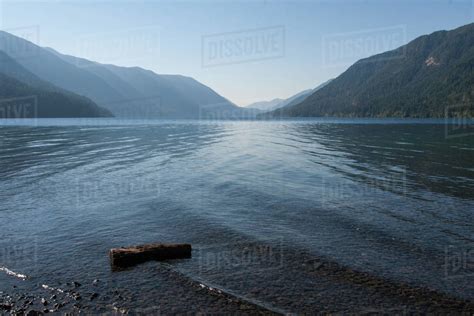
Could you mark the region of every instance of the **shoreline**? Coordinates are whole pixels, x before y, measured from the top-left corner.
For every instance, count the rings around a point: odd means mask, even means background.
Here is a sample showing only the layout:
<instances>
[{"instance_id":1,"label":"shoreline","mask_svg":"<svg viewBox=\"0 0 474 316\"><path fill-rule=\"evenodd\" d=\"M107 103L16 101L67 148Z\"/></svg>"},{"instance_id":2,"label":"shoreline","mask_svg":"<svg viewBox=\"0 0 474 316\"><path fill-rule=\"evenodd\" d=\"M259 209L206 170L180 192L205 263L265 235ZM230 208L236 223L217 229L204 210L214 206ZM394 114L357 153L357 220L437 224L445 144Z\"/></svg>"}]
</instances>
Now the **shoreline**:
<instances>
[{"instance_id":1,"label":"shoreline","mask_svg":"<svg viewBox=\"0 0 474 316\"><path fill-rule=\"evenodd\" d=\"M152 314L187 313L191 310L201 313L218 313L222 311L237 314L278 315L282 315L286 312L274 310L249 301L220 289L199 281L193 280L174 270L171 266L160 264L159 268L169 273L169 277L177 287L185 288L198 301L200 296L211 304L205 305L185 306L178 303L158 304L150 301L147 306L132 308L127 305L133 301L133 296L125 289L116 288L105 291L100 289L101 280L95 279L91 284L81 283L76 281L68 282L62 287L55 287L40 283L34 290L27 290L24 282L32 281L27 277L18 279L14 274L5 273L12 284L8 293L4 289L0 289L0 314L21 315L42 315L51 313L74 314L84 313L89 314L114 315L129 314Z\"/></svg>"},{"instance_id":2,"label":"shoreline","mask_svg":"<svg viewBox=\"0 0 474 316\"><path fill-rule=\"evenodd\" d=\"M144 289L137 288L134 294L125 289L105 287L100 280L82 284L76 281L69 282L59 288L43 284L33 292L28 292L22 285L32 280L18 278L9 293L0 290L0 312L15 315L27 314L30 310L33 315L57 312L64 313L136 314L185 313L216 313L223 312L237 314L280 315L312 311L308 310L295 310L290 306L282 309L273 304L246 297L188 276L167 263L154 263L149 265L163 273L174 291L182 291L183 295L189 296L185 305L181 305L180 296L162 294L167 298L162 300L150 298L142 307L131 306L135 294L140 295ZM304 299L316 299L317 313L372 314L382 314L393 313L400 314L453 313L471 316L474 312L474 302L424 287L395 282L339 265L333 262L310 258L303 269L305 273L327 285L329 279L330 285L316 297L309 296ZM354 289L337 291L341 284ZM11 274L7 278L15 278ZM365 293L371 293L368 297Z\"/></svg>"}]
</instances>

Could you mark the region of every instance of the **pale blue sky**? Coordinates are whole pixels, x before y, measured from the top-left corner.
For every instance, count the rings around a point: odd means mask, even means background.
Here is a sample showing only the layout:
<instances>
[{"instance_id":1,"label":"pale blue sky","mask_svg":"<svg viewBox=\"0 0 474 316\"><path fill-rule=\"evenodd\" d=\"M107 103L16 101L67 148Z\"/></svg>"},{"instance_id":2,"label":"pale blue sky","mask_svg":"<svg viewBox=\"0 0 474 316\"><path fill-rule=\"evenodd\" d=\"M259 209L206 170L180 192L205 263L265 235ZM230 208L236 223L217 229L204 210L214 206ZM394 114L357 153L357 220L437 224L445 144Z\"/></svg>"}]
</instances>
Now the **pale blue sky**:
<instances>
[{"instance_id":1,"label":"pale blue sky","mask_svg":"<svg viewBox=\"0 0 474 316\"><path fill-rule=\"evenodd\" d=\"M239 105L243 106L255 101L284 98L305 89L312 88L325 81L338 75L359 58L398 46L418 36L442 29L450 29L473 22L473 2L469 0L398 1L368 0L274 1L266 0L244 1L63 1L1 1L1 28L27 37L43 46L50 46L62 52L102 62L128 66L139 66L161 73L180 74L193 77ZM249 50L237 56L237 46L229 46L228 54L215 58L219 43L229 43L233 45L244 38L263 50ZM362 41L367 44L360 46L353 46Z\"/></svg>"}]
</instances>

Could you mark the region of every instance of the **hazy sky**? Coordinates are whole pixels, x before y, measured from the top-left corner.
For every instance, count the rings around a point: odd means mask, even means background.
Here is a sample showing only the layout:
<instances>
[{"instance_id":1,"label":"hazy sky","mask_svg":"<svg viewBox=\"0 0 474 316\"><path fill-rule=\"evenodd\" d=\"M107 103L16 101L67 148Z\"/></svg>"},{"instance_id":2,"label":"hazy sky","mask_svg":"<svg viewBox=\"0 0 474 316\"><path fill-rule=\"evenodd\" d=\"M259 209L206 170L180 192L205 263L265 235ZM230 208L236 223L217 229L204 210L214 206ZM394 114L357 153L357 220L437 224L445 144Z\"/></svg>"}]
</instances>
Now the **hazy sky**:
<instances>
[{"instance_id":1,"label":"hazy sky","mask_svg":"<svg viewBox=\"0 0 474 316\"><path fill-rule=\"evenodd\" d=\"M239 105L243 106L255 101L284 98L305 89L312 88L325 81L338 75L358 59L399 46L418 36L438 30L455 28L473 21L473 0L406 1L358 0L350 1L274 1L266 0L244 1L73 1L0 1L1 13L0 28L24 37L43 46L50 46L61 52L101 62L129 66L139 66L159 73L180 74L193 77Z\"/></svg>"}]
</instances>

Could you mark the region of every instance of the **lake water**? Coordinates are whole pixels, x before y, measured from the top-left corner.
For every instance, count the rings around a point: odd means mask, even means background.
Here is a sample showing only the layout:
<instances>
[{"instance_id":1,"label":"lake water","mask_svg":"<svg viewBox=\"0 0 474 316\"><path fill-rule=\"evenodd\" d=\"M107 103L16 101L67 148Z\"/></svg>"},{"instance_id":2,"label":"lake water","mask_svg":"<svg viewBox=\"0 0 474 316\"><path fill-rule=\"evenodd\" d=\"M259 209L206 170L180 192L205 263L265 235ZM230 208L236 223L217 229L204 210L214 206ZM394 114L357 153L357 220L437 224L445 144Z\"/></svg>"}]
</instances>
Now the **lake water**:
<instances>
[{"instance_id":1,"label":"lake water","mask_svg":"<svg viewBox=\"0 0 474 316\"><path fill-rule=\"evenodd\" d=\"M306 312L322 308L316 296L340 297L337 304L343 305L345 295L363 295L360 289L339 280L324 280L313 273L321 262L332 262L387 280L425 287L461 298L474 299L474 137L470 134L452 135L448 127L437 121L356 120L250 121L125 121L109 120L47 120L4 122L0 124L0 266L28 276L21 284L32 292L43 285L59 287L76 280L86 287L95 279L101 280L96 287L102 296L105 311L115 291L123 291L123 305L132 308L167 308L166 302L182 300L188 309L208 303L206 296L190 289L193 283L211 285L242 299L282 312ZM193 245L193 259L171 261L165 264L150 262L122 272L111 272L107 251L111 248L149 242L187 242ZM0 271L0 291L8 291L17 279ZM353 308L362 310L371 304L360 299Z\"/></svg>"}]
</instances>

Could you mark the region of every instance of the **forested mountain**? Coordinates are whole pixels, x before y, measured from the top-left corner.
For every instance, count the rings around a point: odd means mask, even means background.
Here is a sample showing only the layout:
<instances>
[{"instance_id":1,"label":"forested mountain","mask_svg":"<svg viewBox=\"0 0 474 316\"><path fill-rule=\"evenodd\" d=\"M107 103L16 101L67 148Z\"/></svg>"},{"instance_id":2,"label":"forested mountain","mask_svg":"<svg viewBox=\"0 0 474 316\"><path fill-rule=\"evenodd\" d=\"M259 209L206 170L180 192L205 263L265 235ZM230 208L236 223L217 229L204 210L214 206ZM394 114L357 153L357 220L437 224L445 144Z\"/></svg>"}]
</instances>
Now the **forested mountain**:
<instances>
[{"instance_id":1,"label":"forested mountain","mask_svg":"<svg viewBox=\"0 0 474 316\"><path fill-rule=\"evenodd\" d=\"M474 23L449 31L440 31L420 37L397 49L363 59L358 61L346 71L323 88L317 91L298 104L282 108L268 114L268 116L316 117L323 116L369 117L444 117L446 107L458 104L474 105Z\"/></svg>"}]
</instances>

